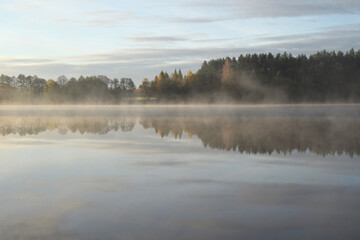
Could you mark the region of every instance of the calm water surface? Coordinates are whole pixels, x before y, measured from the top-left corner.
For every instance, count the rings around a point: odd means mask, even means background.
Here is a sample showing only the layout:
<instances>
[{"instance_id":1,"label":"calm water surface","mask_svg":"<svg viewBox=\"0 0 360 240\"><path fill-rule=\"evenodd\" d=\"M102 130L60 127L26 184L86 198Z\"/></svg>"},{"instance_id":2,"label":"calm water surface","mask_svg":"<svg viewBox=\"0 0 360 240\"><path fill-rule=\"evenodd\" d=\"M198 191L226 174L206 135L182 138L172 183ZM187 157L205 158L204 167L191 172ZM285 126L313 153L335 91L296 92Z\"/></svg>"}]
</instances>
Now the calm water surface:
<instances>
[{"instance_id":1,"label":"calm water surface","mask_svg":"<svg viewBox=\"0 0 360 240\"><path fill-rule=\"evenodd\" d=\"M332 239L360 239L360 105L306 105L300 106L241 106L135 107L0 107L0 239L102 239Z\"/></svg>"}]
</instances>

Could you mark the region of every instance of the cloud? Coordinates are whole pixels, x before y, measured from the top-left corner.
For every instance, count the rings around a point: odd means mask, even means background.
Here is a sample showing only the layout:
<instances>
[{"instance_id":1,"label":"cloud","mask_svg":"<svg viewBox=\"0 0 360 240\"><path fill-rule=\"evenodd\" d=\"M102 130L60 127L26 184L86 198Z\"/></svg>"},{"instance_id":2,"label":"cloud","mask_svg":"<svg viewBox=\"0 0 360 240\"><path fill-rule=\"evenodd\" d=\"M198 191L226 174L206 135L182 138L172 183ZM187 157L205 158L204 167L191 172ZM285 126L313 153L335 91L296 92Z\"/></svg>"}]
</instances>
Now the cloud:
<instances>
[{"instance_id":1,"label":"cloud","mask_svg":"<svg viewBox=\"0 0 360 240\"><path fill-rule=\"evenodd\" d=\"M115 14L118 12L114 10L96 10L94 11L88 11L87 14L90 15L104 15L111 14Z\"/></svg>"},{"instance_id":2,"label":"cloud","mask_svg":"<svg viewBox=\"0 0 360 240\"><path fill-rule=\"evenodd\" d=\"M258 40L275 41L287 41L305 39L309 40L310 39L327 39L340 38L351 37L349 38L356 37L360 37L360 24L348 24L350 25L345 25L328 27L320 28L319 31L315 32L311 32L298 34L294 34L271 36L266 36L258 38Z\"/></svg>"},{"instance_id":3,"label":"cloud","mask_svg":"<svg viewBox=\"0 0 360 240\"><path fill-rule=\"evenodd\" d=\"M232 19L237 18L262 18L285 17L293 17L315 15L346 14L357 14L360 10L360 2L356 0L332 1L322 0L312 1L308 0L300 1L278 0L259 0L255 1L239 0L229 0L219 1L215 0L205 1L200 0L183 3L180 6L184 8L200 8L209 10L210 9L222 9L232 13L231 19L228 15L223 18L208 18L206 22ZM192 23L191 18L184 18L182 22L188 21Z\"/></svg>"},{"instance_id":4,"label":"cloud","mask_svg":"<svg viewBox=\"0 0 360 240\"><path fill-rule=\"evenodd\" d=\"M38 5L34 4L13 4L12 7L19 10L29 10L39 7Z\"/></svg>"},{"instance_id":5,"label":"cloud","mask_svg":"<svg viewBox=\"0 0 360 240\"><path fill-rule=\"evenodd\" d=\"M13 64L15 65L18 64L22 65L27 64L40 64L49 63L53 62L53 59L47 58L23 58L5 57L0 57L0 63Z\"/></svg>"},{"instance_id":6,"label":"cloud","mask_svg":"<svg viewBox=\"0 0 360 240\"><path fill-rule=\"evenodd\" d=\"M213 44L206 47L153 47L125 49L98 54L91 54L61 57L33 58L0 58L0 67L7 70L3 74L16 75L22 73L30 75L38 75L42 77L47 77L54 78L62 74L69 76L92 75L106 75L110 77L131 77L138 85L145 76L150 79L155 75L162 70L167 71L172 71L176 68L181 68L185 73L189 70L196 71L201 65L203 61L215 58L220 58L228 56L237 58L240 54L269 52L276 53L287 51L295 54L310 54L324 49L337 51L339 50L346 51L351 48L360 49L360 24L351 24L349 25L341 25L332 27L322 28L315 32L298 34L270 35L255 36L247 39L243 39L242 44L224 47L219 47ZM157 36L131 38L135 41L163 42L170 41L177 41L186 40L186 37Z\"/></svg>"},{"instance_id":7,"label":"cloud","mask_svg":"<svg viewBox=\"0 0 360 240\"><path fill-rule=\"evenodd\" d=\"M360 24L348 24L350 25L345 25L322 28L317 32L299 34L295 34L272 36L266 36L258 38L257 41L264 41L268 43L259 44L258 46L264 49L276 49L280 50L289 51L296 54L303 53L307 54L315 52L323 49L330 50L348 50L351 48L360 49Z\"/></svg>"},{"instance_id":8,"label":"cloud","mask_svg":"<svg viewBox=\"0 0 360 240\"><path fill-rule=\"evenodd\" d=\"M184 41L188 41L189 39L182 37L164 36L148 36L146 37L137 37L127 38L129 39L136 42L173 42Z\"/></svg>"},{"instance_id":9,"label":"cloud","mask_svg":"<svg viewBox=\"0 0 360 240\"><path fill-rule=\"evenodd\" d=\"M87 26L98 27L114 27L118 26L124 22L119 19L96 19L80 20L68 18L55 18L54 17L53 22L58 23L71 23L83 25Z\"/></svg>"},{"instance_id":10,"label":"cloud","mask_svg":"<svg viewBox=\"0 0 360 240\"><path fill-rule=\"evenodd\" d=\"M53 21L58 23L71 22L72 20L68 18L54 18Z\"/></svg>"},{"instance_id":11,"label":"cloud","mask_svg":"<svg viewBox=\"0 0 360 240\"><path fill-rule=\"evenodd\" d=\"M229 17L223 17L219 18L209 17L176 17L178 18L173 18L169 19L170 22L175 23L208 23L222 21L233 19L235 18Z\"/></svg>"},{"instance_id":12,"label":"cloud","mask_svg":"<svg viewBox=\"0 0 360 240\"><path fill-rule=\"evenodd\" d=\"M129 12L124 12L113 10L96 10L94 11L88 11L82 14L80 14L82 18L63 17L57 18L53 18L52 21L56 23L65 23L78 24L87 26L98 27L116 27L121 25L130 20L133 20L134 18L133 14Z\"/></svg>"}]
</instances>

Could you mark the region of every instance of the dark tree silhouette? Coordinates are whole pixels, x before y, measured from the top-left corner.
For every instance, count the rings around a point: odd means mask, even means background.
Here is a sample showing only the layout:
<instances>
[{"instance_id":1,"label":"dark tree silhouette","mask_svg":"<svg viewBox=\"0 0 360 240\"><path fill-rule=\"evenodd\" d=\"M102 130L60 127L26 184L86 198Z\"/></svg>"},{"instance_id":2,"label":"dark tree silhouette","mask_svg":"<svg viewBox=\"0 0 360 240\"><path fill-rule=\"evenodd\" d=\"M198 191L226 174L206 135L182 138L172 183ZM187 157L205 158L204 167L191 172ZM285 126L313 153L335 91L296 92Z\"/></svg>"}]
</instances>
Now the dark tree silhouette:
<instances>
[{"instance_id":1,"label":"dark tree silhouette","mask_svg":"<svg viewBox=\"0 0 360 240\"><path fill-rule=\"evenodd\" d=\"M329 101L334 102L360 102L360 50L351 49L345 53L321 51L308 56L304 55L294 56L288 53L278 54L253 54L241 55L237 58L223 58L203 62L201 68L195 73L189 72L185 76L179 69L170 74L162 70L152 81L144 80L137 90L132 78L111 79L103 75L68 79L63 75L57 78L56 82L52 80L46 81L36 76L27 76L20 74L17 78L4 75L0 75L0 103L65 103L69 104L76 103L87 103L116 104L122 102L132 102L138 98L144 101L171 102L189 102L194 101L213 102L217 101L252 102L321 102Z\"/></svg>"}]
</instances>

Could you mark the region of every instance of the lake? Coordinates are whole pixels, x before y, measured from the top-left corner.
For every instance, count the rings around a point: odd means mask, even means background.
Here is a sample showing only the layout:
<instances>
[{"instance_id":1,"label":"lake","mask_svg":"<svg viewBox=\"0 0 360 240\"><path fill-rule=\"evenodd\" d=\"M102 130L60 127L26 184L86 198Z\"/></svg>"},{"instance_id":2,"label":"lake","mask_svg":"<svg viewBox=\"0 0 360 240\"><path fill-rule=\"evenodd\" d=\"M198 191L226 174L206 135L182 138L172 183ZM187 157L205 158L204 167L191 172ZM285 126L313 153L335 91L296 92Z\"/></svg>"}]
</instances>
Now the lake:
<instances>
[{"instance_id":1,"label":"lake","mask_svg":"<svg viewBox=\"0 0 360 240\"><path fill-rule=\"evenodd\" d=\"M72 239L207 239L360 239L360 105L315 105L165 106L0 106L0 239Z\"/></svg>"}]
</instances>

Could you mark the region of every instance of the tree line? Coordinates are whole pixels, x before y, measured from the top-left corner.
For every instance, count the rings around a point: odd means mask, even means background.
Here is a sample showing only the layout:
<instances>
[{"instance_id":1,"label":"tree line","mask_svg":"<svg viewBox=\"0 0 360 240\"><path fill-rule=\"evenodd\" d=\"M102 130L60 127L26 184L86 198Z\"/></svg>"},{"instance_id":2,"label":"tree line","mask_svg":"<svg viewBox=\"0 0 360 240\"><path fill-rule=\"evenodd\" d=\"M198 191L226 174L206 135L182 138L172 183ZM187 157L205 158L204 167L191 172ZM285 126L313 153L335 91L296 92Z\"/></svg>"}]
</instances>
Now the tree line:
<instances>
[{"instance_id":1,"label":"tree line","mask_svg":"<svg viewBox=\"0 0 360 240\"><path fill-rule=\"evenodd\" d=\"M69 103L92 103L113 104L138 101L145 102L185 102L200 101L209 103L218 101L251 102L321 102L330 101L335 102L360 101L360 50L351 49L345 53L340 51L336 52L322 51L308 56L303 54L294 56L285 52L274 55L270 53L241 55L237 58L221 58L203 62L201 68L195 73L190 71L184 75L179 69L170 74L162 71L151 80L145 78L137 89L131 78L112 79L102 75L96 76L73 78L68 79L63 75L54 80L47 80L34 76L27 76L20 74L17 78L4 75L0 75L0 103L52 103L56 104Z\"/></svg>"},{"instance_id":2,"label":"tree line","mask_svg":"<svg viewBox=\"0 0 360 240\"><path fill-rule=\"evenodd\" d=\"M159 99L176 100L191 100L198 99L207 101L228 100L251 102L293 102L360 101L360 50L349 49L346 53L340 52L329 52L325 50L309 56L303 55L294 56L285 52L281 54L253 54L241 55L237 58L224 58L205 61L196 73L188 72L184 77L181 71L175 71L170 74L162 71L151 81L145 78L139 88L144 97L155 97Z\"/></svg>"},{"instance_id":3,"label":"tree line","mask_svg":"<svg viewBox=\"0 0 360 240\"><path fill-rule=\"evenodd\" d=\"M26 76L21 74L17 77L11 77L4 75L0 75L0 102L5 103L49 103L58 104L67 103L71 104L84 103L101 103L103 104L118 103L122 101L128 101L133 98L136 87L131 78L111 79L105 76L96 76L84 77L82 76L77 79L73 78L68 79L63 75L58 77L57 80L47 80L34 76Z\"/></svg>"}]
</instances>

